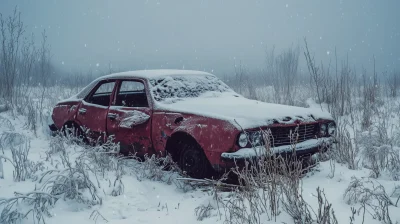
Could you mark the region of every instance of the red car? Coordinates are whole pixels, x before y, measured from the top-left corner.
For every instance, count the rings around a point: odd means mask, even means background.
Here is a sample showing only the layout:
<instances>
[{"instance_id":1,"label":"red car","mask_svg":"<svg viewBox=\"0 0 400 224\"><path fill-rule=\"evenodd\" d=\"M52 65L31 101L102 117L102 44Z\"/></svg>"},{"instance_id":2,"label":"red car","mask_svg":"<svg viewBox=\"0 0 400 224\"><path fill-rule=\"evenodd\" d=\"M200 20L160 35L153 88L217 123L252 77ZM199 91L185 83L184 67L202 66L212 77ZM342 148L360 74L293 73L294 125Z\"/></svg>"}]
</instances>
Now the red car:
<instances>
[{"instance_id":1,"label":"red car","mask_svg":"<svg viewBox=\"0 0 400 224\"><path fill-rule=\"evenodd\" d=\"M238 161L257 157L269 153L287 154L296 151L296 155L311 155L332 143L332 136L335 131L335 123L330 114L319 109L304 108L265 103L245 98L235 92L215 76L205 72L181 70L146 70L112 74L96 79L75 96L60 102L55 106L52 116L54 123L50 127L53 131L76 127L84 137L90 141L104 141L111 136L119 143L121 153L135 153L140 156L154 154L163 156L169 153L182 169L191 176L199 178L207 176L210 170L223 171L232 167ZM271 147L264 147L267 143Z\"/></svg>"}]
</instances>

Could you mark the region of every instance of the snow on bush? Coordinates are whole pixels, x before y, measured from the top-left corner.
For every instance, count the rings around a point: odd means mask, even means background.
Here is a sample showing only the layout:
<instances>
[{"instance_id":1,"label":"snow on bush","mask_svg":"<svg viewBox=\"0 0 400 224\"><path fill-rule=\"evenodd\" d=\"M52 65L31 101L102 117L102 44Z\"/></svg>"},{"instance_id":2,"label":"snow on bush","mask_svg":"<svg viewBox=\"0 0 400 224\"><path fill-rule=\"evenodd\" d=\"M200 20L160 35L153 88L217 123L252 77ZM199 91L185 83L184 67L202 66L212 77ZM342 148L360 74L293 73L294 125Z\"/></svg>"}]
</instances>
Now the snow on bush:
<instances>
[{"instance_id":1,"label":"snow on bush","mask_svg":"<svg viewBox=\"0 0 400 224\"><path fill-rule=\"evenodd\" d=\"M11 198L0 198L0 208L2 208L2 211L0 215L0 223L15 224L19 224L23 219L27 219L29 215L33 217L36 223L45 223L45 217L51 217L50 209L52 208L58 199L58 198L52 195L42 192L33 191L25 194L15 192L15 196Z\"/></svg>"},{"instance_id":2,"label":"snow on bush","mask_svg":"<svg viewBox=\"0 0 400 224\"><path fill-rule=\"evenodd\" d=\"M4 154L4 150L11 147L16 147L21 144L27 141L26 137L19 133L12 131L6 131L0 134L0 150L1 148Z\"/></svg>"},{"instance_id":3,"label":"snow on bush","mask_svg":"<svg viewBox=\"0 0 400 224\"><path fill-rule=\"evenodd\" d=\"M397 203L399 199L397 199L397 202L392 201L391 197L387 194L385 189L378 181L369 179L361 179L354 177L350 183L344 194L344 198L347 203L353 205L360 204L358 212L363 211L363 221L365 216L366 212L376 219L384 223L393 223L389 212L389 207L397 207Z\"/></svg>"},{"instance_id":4,"label":"snow on bush","mask_svg":"<svg viewBox=\"0 0 400 224\"><path fill-rule=\"evenodd\" d=\"M28 159L29 152L30 148L30 142L28 141L23 144L19 144L21 145L15 147L11 145L10 149L12 157L10 158L3 155L0 155L0 159L4 159L4 161L9 162L10 162L14 169L13 171L13 175L14 181L18 182L27 180L28 179L33 177L33 175L41 164L40 162L36 164Z\"/></svg>"}]
</instances>

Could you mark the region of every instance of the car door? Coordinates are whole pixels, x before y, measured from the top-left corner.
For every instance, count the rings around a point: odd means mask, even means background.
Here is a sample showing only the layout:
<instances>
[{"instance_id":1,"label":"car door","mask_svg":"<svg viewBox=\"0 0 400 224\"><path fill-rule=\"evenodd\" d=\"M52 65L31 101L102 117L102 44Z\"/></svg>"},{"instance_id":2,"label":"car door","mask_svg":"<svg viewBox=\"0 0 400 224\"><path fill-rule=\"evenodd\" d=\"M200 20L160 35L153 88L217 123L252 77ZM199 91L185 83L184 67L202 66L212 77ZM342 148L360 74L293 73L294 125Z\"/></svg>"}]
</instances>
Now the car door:
<instances>
[{"instance_id":1,"label":"car door","mask_svg":"<svg viewBox=\"0 0 400 224\"><path fill-rule=\"evenodd\" d=\"M119 80L117 86L113 102L109 109L107 117L107 135L115 137L115 141L120 143L121 153L127 154L132 153L141 156L147 153L152 153L151 130L151 119L152 111L149 104L149 99L145 89L145 83L141 80Z\"/></svg>"},{"instance_id":2,"label":"car door","mask_svg":"<svg viewBox=\"0 0 400 224\"><path fill-rule=\"evenodd\" d=\"M90 94L83 99L78 109L77 115L76 119L86 133L86 136L91 143L95 143L99 140L104 141L106 130L106 120L108 111L116 82L115 80L105 80L98 83L96 87L92 90Z\"/></svg>"}]
</instances>

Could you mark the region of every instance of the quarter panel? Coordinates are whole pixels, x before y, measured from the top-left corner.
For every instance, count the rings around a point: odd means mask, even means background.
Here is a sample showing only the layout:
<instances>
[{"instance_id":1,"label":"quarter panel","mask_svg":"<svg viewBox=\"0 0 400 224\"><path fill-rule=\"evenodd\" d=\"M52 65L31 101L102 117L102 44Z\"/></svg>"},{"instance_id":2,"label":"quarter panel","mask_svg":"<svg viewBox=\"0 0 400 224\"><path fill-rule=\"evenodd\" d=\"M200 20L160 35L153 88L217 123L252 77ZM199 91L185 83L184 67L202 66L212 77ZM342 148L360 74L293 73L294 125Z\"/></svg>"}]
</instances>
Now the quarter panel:
<instances>
[{"instance_id":1,"label":"quarter panel","mask_svg":"<svg viewBox=\"0 0 400 224\"><path fill-rule=\"evenodd\" d=\"M71 101L65 102L58 104L53 108L52 117L54 123L58 129L61 129L64 124L68 121L73 121L75 120L77 111L81 102L80 101Z\"/></svg>"}]
</instances>

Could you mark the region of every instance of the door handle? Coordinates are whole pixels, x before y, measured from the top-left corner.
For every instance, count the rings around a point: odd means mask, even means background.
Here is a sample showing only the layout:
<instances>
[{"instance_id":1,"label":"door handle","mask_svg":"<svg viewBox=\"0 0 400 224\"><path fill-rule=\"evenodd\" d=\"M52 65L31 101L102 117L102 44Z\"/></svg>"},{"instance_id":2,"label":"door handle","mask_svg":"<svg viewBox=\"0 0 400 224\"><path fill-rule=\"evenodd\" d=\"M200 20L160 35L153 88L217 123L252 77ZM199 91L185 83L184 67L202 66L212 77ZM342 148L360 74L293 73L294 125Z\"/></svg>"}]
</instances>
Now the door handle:
<instances>
[{"instance_id":1,"label":"door handle","mask_svg":"<svg viewBox=\"0 0 400 224\"><path fill-rule=\"evenodd\" d=\"M117 114L113 113L108 113L107 117L111 120L115 120L117 116Z\"/></svg>"},{"instance_id":2,"label":"door handle","mask_svg":"<svg viewBox=\"0 0 400 224\"><path fill-rule=\"evenodd\" d=\"M81 108L78 110L79 114L85 114L87 110L85 108Z\"/></svg>"}]
</instances>

